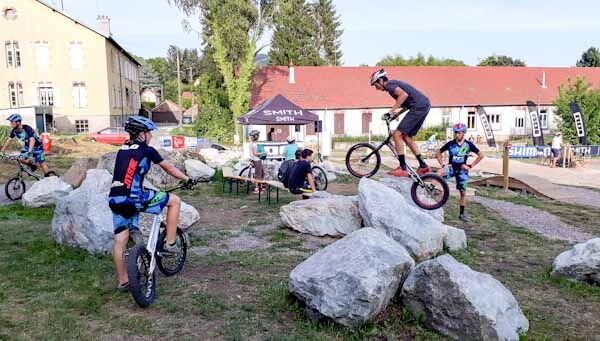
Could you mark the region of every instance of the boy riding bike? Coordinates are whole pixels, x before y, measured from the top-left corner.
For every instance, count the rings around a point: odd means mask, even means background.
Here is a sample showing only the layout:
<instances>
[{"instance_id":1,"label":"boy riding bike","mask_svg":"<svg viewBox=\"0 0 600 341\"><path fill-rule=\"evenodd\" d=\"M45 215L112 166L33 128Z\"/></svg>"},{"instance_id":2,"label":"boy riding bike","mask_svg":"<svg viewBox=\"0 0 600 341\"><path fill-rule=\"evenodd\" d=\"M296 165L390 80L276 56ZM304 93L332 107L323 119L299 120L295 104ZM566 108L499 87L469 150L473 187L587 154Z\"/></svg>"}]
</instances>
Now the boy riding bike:
<instances>
[{"instance_id":1,"label":"boy riding bike","mask_svg":"<svg viewBox=\"0 0 600 341\"><path fill-rule=\"evenodd\" d=\"M418 174L423 175L431 171L423 159L413 138L417 133L423 124L429 112L431 106L428 98L418 90L407 83L397 80L389 80L383 68L371 74L370 85L381 91L387 91L396 101L391 110L391 114L396 116L403 107L410 110L399 124L393 135L395 146L400 164L399 167L388 173L393 176L404 177L409 176L406 168L406 164L404 152L404 142L416 157L419 163Z\"/></svg>"},{"instance_id":2,"label":"boy riding bike","mask_svg":"<svg viewBox=\"0 0 600 341\"><path fill-rule=\"evenodd\" d=\"M10 122L12 129L8 139L5 142L0 152L0 157L4 157L5 152L8 148L12 138L16 138L20 140L24 143L19 157L22 163L28 165L34 173L37 168L37 164L39 164L44 172L44 176L47 176L49 171L47 163L45 161L45 154L43 148L42 141L31 126L22 124L22 116L19 114L12 114L6 119ZM29 160L30 156L33 156L34 160Z\"/></svg>"},{"instance_id":3,"label":"boy riding bike","mask_svg":"<svg viewBox=\"0 0 600 341\"><path fill-rule=\"evenodd\" d=\"M152 214L160 214L165 207L167 207L167 235L164 252L177 253L180 247L175 242L181 204L180 198L173 194L144 189L143 184L144 178L150 169L152 163L157 164L166 172L172 176L182 180L187 187L193 186L193 181L170 163L164 160L154 148L148 145L152 137L151 131L157 129L153 121L141 116L130 116L125 125L125 130L130 134L130 139L122 146L117 154L113 176L113 181L109 195L109 205L113 213L113 221L115 237L113 252L113 257L119 281L118 290L127 292L129 283L126 267L123 257L130 235L130 233L135 241L139 236L139 213L144 212Z\"/></svg>"},{"instance_id":4,"label":"boy riding bike","mask_svg":"<svg viewBox=\"0 0 600 341\"><path fill-rule=\"evenodd\" d=\"M471 142L465 139L465 134L467 130L467 126L462 123L456 123L453 128L455 136L454 140L449 141L437 151L436 158L441 166L437 174L446 178L455 177L456 181L456 187L460 194L460 204L459 219L464 222L469 222L468 216L464 213L467 200L466 191L467 185L469 178L469 170L478 164L484 157L483 153ZM442 153L449 152L449 165L444 165L442 158ZM472 163L467 165L467 160L471 153L477 154L477 159Z\"/></svg>"}]
</instances>

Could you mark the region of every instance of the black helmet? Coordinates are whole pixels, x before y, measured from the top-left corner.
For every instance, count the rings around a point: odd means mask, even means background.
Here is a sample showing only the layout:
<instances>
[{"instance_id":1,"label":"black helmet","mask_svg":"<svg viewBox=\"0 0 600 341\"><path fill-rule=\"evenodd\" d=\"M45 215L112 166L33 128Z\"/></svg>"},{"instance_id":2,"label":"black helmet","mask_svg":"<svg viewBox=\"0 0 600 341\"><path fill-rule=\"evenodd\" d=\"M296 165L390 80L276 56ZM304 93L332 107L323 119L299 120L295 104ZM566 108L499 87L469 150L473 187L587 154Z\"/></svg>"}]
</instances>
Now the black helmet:
<instances>
[{"instance_id":1,"label":"black helmet","mask_svg":"<svg viewBox=\"0 0 600 341\"><path fill-rule=\"evenodd\" d=\"M124 126L125 131L132 135L137 135L142 132L146 132L151 131L156 129L156 126L153 121L145 117L141 116L130 116Z\"/></svg>"}]
</instances>

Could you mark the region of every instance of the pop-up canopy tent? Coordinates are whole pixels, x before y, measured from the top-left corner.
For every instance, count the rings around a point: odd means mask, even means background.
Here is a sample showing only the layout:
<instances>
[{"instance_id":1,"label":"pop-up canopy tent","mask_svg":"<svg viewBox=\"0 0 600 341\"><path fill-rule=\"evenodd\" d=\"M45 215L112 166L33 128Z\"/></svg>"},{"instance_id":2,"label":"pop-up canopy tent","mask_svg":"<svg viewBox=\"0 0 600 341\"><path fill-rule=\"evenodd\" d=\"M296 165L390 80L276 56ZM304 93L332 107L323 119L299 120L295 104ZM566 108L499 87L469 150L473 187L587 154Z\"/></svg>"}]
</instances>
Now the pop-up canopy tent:
<instances>
[{"instance_id":1,"label":"pop-up canopy tent","mask_svg":"<svg viewBox=\"0 0 600 341\"><path fill-rule=\"evenodd\" d=\"M303 109L283 96L279 94L274 97L264 102L254 109L239 118L238 119L238 123L245 125L303 125L313 123L319 119L317 115L309 111Z\"/></svg>"}]
</instances>

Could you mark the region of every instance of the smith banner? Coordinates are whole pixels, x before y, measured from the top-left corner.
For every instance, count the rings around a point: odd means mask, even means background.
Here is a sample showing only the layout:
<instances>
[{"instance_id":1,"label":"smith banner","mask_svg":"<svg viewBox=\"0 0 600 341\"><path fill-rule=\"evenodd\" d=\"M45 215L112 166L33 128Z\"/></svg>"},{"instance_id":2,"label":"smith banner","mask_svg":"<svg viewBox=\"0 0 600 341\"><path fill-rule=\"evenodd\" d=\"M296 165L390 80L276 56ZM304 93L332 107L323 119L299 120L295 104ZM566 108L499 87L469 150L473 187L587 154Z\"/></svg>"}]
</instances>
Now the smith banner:
<instances>
[{"instance_id":1,"label":"smith banner","mask_svg":"<svg viewBox=\"0 0 600 341\"><path fill-rule=\"evenodd\" d=\"M527 105L531 122L532 130L532 134L533 142L535 146L543 146L544 142L542 128L540 122L536 104L532 101L527 101Z\"/></svg>"},{"instance_id":2,"label":"smith banner","mask_svg":"<svg viewBox=\"0 0 600 341\"><path fill-rule=\"evenodd\" d=\"M481 122L482 126L484 129L486 137L488 144L488 146L493 147L497 146L496 145L496 144L492 129L486 112L482 106L477 106L477 112Z\"/></svg>"},{"instance_id":3,"label":"smith banner","mask_svg":"<svg viewBox=\"0 0 600 341\"><path fill-rule=\"evenodd\" d=\"M587 145L586 132L585 126L583 118L583 115L579 106L575 101L570 104L570 109L573 116L576 132L579 139L579 143L582 145Z\"/></svg>"}]
</instances>

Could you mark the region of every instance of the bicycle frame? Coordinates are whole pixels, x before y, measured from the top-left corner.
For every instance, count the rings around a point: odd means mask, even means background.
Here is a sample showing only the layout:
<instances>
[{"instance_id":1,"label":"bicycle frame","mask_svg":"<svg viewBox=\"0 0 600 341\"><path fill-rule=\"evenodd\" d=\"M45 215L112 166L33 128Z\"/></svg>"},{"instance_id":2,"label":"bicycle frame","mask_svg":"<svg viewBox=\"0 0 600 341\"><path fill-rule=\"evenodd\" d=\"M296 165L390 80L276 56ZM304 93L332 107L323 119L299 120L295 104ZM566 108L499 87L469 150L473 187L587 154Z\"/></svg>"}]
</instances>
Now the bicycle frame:
<instances>
[{"instance_id":1,"label":"bicycle frame","mask_svg":"<svg viewBox=\"0 0 600 341\"><path fill-rule=\"evenodd\" d=\"M8 159L10 159L16 161L19 167L17 174L18 177L23 178L23 173L24 173L36 179L36 180L40 180L42 177L36 174L28 169L24 166L25 164L17 157L12 157Z\"/></svg>"},{"instance_id":2,"label":"bicycle frame","mask_svg":"<svg viewBox=\"0 0 600 341\"><path fill-rule=\"evenodd\" d=\"M146 248L151 256L151 260L149 272L152 273L154 272L156 264L156 248L160 229L160 225L162 220L160 213L153 218L153 222L148 242Z\"/></svg>"}]
</instances>

